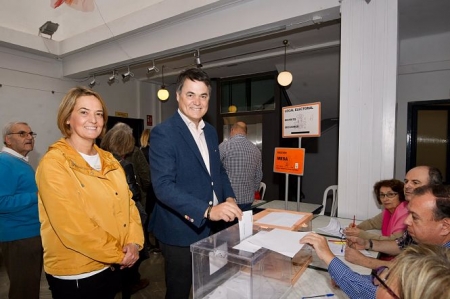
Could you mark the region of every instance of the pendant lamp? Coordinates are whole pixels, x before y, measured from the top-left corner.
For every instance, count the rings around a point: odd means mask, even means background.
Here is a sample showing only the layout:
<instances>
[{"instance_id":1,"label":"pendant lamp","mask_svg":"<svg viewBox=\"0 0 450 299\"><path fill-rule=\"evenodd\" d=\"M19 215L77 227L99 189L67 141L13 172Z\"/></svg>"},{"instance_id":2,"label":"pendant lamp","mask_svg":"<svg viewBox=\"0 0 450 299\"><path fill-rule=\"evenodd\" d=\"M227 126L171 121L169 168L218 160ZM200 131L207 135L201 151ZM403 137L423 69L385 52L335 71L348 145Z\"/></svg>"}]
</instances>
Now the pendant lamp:
<instances>
[{"instance_id":1,"label":"pendant lamp","mask_svg":"<svg viewBox=\"0 0 450 299\"><path fill-rule=\"evenodd\" d=\"M169 92L168 91L165 87L164 82L164 64L161 69L162 75L162 83L161 87L158 91L157 96L160 101L164 101L168 100L169 96Z\"/></svg>"},{"instance_id":2,"label":"pendant lamp","mask_svg":"<svg viewBox=\"0 0 450 299\"><path fill-rule=\"evenodd\" d=\"M277 78L277 82L282 86L287 86L291 84L293 79L293 78L292 74L288 71L286 69L286 58L287 54L286 54L288 42L288 40L283 40L284 48L285 46L284 63L284 71L280 72Z\"/></svg>"}]
</instances>

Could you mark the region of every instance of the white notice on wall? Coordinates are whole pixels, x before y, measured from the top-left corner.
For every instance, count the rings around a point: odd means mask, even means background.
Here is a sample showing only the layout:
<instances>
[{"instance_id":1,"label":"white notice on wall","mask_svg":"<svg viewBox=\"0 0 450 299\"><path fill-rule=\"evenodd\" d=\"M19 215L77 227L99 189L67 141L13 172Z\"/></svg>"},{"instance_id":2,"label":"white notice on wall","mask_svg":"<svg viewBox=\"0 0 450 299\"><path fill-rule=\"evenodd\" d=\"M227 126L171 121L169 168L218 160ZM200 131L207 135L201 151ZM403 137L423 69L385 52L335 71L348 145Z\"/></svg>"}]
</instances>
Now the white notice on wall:
<instances>
[{"instance_id":1,"label":"white notice on wall","mask_svg":"<svg viewBox=\"0 0 450 299\"><path fill-rule=\"evenodd\" d=\"M319 137L321 133L320 123L321 119L321 102L305 104L300 105L285 107L283 109L282 118L283 136L284 138L301 137Z\"/></svg>"}]
</instances>

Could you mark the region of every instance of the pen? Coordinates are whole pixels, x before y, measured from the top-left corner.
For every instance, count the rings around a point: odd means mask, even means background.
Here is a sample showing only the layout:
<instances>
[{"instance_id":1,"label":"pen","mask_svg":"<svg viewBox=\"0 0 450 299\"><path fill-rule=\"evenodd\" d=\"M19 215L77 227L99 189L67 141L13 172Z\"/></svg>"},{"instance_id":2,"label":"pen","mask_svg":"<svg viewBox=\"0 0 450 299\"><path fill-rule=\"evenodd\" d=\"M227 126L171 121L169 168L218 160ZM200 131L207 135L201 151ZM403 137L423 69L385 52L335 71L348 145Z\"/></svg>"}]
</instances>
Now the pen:
<instances>
[{"instance_id":1,"label":"pen","mask_svg":"<svg viewBox=\"0 0 450 299\"><path fill-rule=\"evenodd\" d=\"M333 293L330 293L321 295L310 296L302 297L302 299L314 298L323 297L333 297L334 295Z\"/></svg>"},{"instance_id":2,"label":"pen","mask_svg":"<svg viewBox=\"0 0 450 299\"><path fill-rule=\"evenodd\" d=\"M341 245L347 243L345 241L341 240L328 240L328 242L329 242Z\"/></svg>"},{"instance_id":3,"label":"pen","mask_svg":"<svg viewBox=\"0 0 450 299\"><path fill-rule=\"evenodd\" d=\"M352 227L355 227L356 226L355 221L355 216L354 214Z\"/></svg>"}]
</instances>

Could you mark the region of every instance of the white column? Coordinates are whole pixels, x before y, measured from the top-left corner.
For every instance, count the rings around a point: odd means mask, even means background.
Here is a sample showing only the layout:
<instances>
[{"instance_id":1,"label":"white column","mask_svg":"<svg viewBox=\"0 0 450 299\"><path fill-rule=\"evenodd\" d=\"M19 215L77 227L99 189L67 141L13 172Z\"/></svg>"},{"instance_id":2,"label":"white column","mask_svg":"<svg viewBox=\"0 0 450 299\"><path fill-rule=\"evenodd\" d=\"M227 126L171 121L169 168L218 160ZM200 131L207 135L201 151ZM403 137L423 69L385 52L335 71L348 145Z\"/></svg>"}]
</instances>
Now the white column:
<instances>
[{"instance_id":1,"label":"white column","mask_svg":"<svg viewBox=\"0 0 450 299\"><path fill-rule=\"evenodd\" d=\"M341 8L341 76L339 142L338 205L339 217L351 217L355 214L357 219L366 219L380 212L372 192L374 183L382 179L393 179L394 168L395 124L397 62L398 0L343 0Z\"/></svg>"}]
</instances>

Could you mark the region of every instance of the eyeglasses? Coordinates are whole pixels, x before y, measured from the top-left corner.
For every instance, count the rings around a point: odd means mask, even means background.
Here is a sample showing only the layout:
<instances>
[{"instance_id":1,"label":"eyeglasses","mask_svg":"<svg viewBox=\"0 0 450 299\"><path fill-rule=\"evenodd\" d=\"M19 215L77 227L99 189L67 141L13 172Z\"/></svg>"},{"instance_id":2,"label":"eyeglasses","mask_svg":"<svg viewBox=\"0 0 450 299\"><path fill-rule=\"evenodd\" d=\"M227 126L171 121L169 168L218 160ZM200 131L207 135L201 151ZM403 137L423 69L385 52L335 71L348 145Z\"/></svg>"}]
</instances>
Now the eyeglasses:
<instances>
[{"instance_id":1,"label":"eyeglasses","mask_svg":"<svg viewBox=\"0 0 450 299\"><path fill-rule=\"evenodd\" d=\"M32 138L34 138L38 135L36 133L31 131L31 132L20 131L16 133L9 133L6 135L18 135L23 138L25 138L29 136Z\"/></svg>"},{"instance_id":2,"label":"eyeglasses","mask_svg":"<svg viewBox=\"0 0 450 299\"><path fill-rule=\"evenodd\" d=\"M387 270L388 272L389 268L385 266L383 266L376 269L372 270L371 274L372 276L372 283L377 286L380 284L384 287L389 294L390 295L395 299L400 299L399 297L385 282L389 274L387 275L386 275L385 279L380 278L381 273L382 273ZM379 284L376 283L376 279L379 283Z\"/></svg>"},{"instance_id":3,"label":"eyeglasses","mask_svg":"<svg viewBox=\"0 0 450 299\"><path fill-rule=\"evenodd\" d=\"M396 197L395 196L399 193L395 192L390 192L385 194L381 193L379 194L379 198L381 199L385 197L390 198Z\"/></svg>"}]
</instances>

